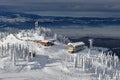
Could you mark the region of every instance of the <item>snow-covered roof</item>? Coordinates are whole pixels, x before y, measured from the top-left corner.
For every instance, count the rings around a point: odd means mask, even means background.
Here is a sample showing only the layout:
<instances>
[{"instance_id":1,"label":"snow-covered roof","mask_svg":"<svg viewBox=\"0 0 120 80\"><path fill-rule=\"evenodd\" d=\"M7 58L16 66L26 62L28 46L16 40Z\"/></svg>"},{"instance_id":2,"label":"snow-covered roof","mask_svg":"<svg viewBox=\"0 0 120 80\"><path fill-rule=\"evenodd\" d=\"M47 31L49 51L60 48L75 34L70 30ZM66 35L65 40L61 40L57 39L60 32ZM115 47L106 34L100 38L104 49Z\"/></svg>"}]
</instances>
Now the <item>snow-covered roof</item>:
<instances>
[{"instance_id":1,"label":"snow-covered roof","mask_svg":"<svg viewBox=\"0 0 120 80\"><path fill-rule=\"evenodd\" d=\"M71 45L75 47L76 46L81 45L85 45L85 43L83 42L77 42L73 43L68 43L68 45Z\"/></svg>"},{"instance_id":2,"label":"snow-covered roof","mask_svg":"<svg viewBox=\"0 0 120 80\"><path fill-rule=\"evenodd\" d=\"M43 42L51 42L55 40L53 39L50 39L46 40L40 40Z\"/></svg>"}]
</instances>

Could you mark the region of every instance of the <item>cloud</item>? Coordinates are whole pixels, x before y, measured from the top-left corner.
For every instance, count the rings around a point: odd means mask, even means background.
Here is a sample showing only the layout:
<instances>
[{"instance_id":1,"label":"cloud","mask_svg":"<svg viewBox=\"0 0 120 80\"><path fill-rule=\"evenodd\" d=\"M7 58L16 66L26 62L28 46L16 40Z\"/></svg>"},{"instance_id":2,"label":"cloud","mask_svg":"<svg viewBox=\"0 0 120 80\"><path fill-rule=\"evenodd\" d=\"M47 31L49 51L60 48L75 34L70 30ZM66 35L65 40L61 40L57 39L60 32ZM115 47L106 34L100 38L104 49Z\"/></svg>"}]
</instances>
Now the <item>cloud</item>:
<instances>
[{"instance_id":1,"label":"cloud","mask_svg":"<svg viewBox=\"0 0 120 80\"><path fill-rule=\"evenodd\" d=\"M43 2L78 2L91 3L120 3L120 1L118 0L0 0L0 3L32 3L30 2L34 3L38 2L36 3Z\"/></svg>"},{"instance_id":2,"label":"cloud","mask_svg":"<svg viewBox=\"0 0 120 80\"><path fill-rule=\"evenodd\" d=\"M22 4L23 3L17 4L11 5L11 4L4 7L8 7L8 9L14 10L29 11L90 11L105 12L120 12L120 5L116 3L117 4L112 4L98 3L74 3L76 2L72 3L71 2L69 3L64 3L66 2L62 3L55 2L53 3L34 3L24 4L26 3Z\"/></svg>"},{"instance_id":3,"label":"cloud","mask_svg":"<svg viewBox=\"0 0 120 80\"><path fill-rule=\"evenodd\" d=\"M13 11L28 12L32 11L30 12L34 11L32 12L37 11L59 11L63 12L67 11L66 12L70 11L75 12L79 11L84 12L113 12L117 13L115 12L120 12L120 0L0 0L0 8L6 8L3 10Z\"/></svg>"},{"instance_id":4,"label":"cloud","mask_svg":"<svg viewBox=\"0 0 120 80\"><path fill-rule=\"evenodd\" d=\"M72 37L78 37L76 38L81 37L86 37L90 36L97 37L104 37L115 38L119 38L120 40L119 30L120 32L120 27L118 26L109 26L107 27L101 27L103 28L98 27L94 28L88 27L81 29L83 28L79 29L53 29L53 31L59 34L61 34L65 36Z\"/></svg>"}]
</instances>

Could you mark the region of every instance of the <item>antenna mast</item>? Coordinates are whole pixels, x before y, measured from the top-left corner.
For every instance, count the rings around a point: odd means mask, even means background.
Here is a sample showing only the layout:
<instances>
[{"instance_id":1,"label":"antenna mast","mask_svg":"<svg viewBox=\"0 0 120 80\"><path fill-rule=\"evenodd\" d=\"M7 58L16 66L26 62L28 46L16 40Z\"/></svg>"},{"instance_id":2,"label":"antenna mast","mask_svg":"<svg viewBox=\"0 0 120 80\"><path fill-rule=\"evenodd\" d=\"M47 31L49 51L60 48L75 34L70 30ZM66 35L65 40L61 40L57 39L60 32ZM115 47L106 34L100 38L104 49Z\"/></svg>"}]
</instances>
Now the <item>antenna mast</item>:
<instances>
[{"instance_id":1,"label":"antenna mast","mask_svg":"<svg viewBox=\"0 0 120 80\"><path fill-rule=\"evenodd\" d=\"M35 28L38 27L39 27L39 23L38 19L35 23Z\"/></svg>"}]
</instances>

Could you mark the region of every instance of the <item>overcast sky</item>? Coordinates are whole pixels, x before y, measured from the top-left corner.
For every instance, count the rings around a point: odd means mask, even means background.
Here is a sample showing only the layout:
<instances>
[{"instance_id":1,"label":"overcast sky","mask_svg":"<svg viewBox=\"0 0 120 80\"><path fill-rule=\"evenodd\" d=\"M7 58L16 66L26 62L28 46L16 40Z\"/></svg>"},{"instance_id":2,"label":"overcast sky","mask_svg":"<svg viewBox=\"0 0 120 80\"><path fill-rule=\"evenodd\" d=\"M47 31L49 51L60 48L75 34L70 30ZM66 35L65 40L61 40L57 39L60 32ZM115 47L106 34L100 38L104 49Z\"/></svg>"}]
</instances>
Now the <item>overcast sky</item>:
<instances>
[{"instance_id":1,"label":"overcast sky","mask_svg":"<svg viewBox=\"0 0 120 80\"><path fill-rule=\"evenodd\" d=\"M0 0L0 9L2 10L17 11L30 12L34 11L32 12L39 11L52 11L65 12L69 11L74 12L79 12L77 11L82 12L106 12L110 13L108 12L115 13L120 13L120 0Z\"/></svg>"}]
</instances>

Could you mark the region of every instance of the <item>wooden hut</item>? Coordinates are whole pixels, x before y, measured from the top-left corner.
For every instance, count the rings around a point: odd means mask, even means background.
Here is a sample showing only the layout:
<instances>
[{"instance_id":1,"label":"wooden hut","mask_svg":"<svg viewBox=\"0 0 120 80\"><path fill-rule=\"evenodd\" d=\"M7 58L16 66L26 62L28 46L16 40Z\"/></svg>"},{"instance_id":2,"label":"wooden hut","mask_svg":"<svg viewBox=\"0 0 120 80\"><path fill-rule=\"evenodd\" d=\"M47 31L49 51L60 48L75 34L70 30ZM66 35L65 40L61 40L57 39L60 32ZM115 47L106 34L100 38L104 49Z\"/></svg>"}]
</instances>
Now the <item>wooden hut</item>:
<instances>
[{"instance_id":1,"label":"wooden hut","mask_svg":"<svg viewBox=\"0 0 120 80\"><path fill-rule=\"evenodd\" d=\"M50 40L43 40L45 41L41 41L40 44L44 46L50 46L54 45L54 41Z\"/></svg>"},{"instance_id":2,"label":"wooden hut","mask_svg":"<svg viewBox=\"0 0 120 80\"><path fill-rule=\"evenodd\" d=\"M67 47L68 51L68 52L72 53L77 52L84 49L85 45L85 43L83 42L77 42L75 43L68 43Z\"/></svg>"}]
</instances>

